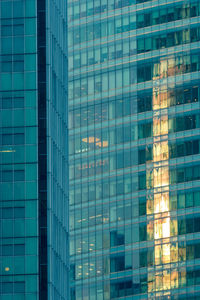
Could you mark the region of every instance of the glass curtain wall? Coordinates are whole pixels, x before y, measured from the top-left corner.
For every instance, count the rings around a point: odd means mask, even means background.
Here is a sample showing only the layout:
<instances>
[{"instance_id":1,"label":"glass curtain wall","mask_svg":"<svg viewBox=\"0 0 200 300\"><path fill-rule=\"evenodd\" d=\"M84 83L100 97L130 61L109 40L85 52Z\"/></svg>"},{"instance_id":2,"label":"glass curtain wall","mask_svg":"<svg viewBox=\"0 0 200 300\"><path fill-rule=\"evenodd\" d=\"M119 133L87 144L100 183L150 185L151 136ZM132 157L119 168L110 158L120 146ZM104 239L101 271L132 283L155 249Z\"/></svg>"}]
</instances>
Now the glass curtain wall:
<instances>
[{"instance_id":1,"label":"glass curtain wall","mask_svg":"<svg viewBox=\"0 0 200 300\"><path fill-rule=\"evenodd\" d=\"M71 296L73 300L148 299L187 299L200 299L200 292L198 288L200 280L200 242L199 238L200 226L200 108L199 104L200 90L200 71L199 37L200 5L199 1L184 1L102 0L69 1L68 0L68 49L69 61L68 72L69 121L70 245L70 276Z\"/></svg>"},{"instance_id":2,"label":"glass curtain wall","mask_svg":"<svg viewBox=\"0 0 200 300\"><path fill-rule=\"evenodd\" d=\"M68 224L69 220L68 211L68 145L67 137L68 133L67 123L68 121L67 84L67 0L46 0L46 84L47 138L46 136L47 150L47 208L47 245L48 249L47 266L47 270L48 292L47 299L56 300L69 300L69 261L68 244L69 240L68 235L69 228Z\"/></svg>"},{"instance_id":3,"label":"glass curtain wall","mask_svg":"<svg viewBox=\"0 0 200 300\"><path fill-rule=\"evenodd\" d=\"M22 1L3 1L0 2L0 40L0 130L0 299L31 299L29 300L38 299L38 203L37 172L38 168L37 155L37 59L37 13L36 0Z\"/></svg>"},{"instance_id":4,"label":"glass curtain wall","mask_svg":"<svg viewBox=\"0 0 200 300\"><path fill-rule=\"evenodd\" d=\"M68 268L68 171L67 110L67 12L66 1L38 0L0 0L0 7L0 300L23 300L68 299Z\"/></svg>"}]
</instances>

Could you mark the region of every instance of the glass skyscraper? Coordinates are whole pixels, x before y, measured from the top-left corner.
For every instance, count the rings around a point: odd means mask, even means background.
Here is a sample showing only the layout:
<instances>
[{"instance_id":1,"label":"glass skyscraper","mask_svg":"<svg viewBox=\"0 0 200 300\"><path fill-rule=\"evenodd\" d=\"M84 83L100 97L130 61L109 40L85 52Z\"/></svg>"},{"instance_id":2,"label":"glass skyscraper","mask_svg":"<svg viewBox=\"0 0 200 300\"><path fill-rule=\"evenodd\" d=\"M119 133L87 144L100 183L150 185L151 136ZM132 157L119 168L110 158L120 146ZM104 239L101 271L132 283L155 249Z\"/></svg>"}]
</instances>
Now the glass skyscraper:
<instances>
[{"instance_id":1,"label":"glass skyscraper","mask_svg":"<svg viewBox=\"0 0 200 300\"><path fill-rule=\"evenodd\" d=\"M48 299L59 300L69 299L68 294L68 257L67 253L68 237L68 191L67 158L68 154L67 135L67 16L66 0L0 0L0 7L0 300L44 300Z\"/></svg>"},{"instance_id":2,"label":"glass skyscraper","mask_svg":"<svg viewBox=\"0 0 200 300\"><path fill-rule=\"evenodd\" d=\"M70 245L70 283L72 300L148 299L200 299L200 108L199 104L200 86L200 1L194 0L150 0L68 0L68 49L69 61L68 76L69 108L69 155Z\"/></svg>"}]
</instances>

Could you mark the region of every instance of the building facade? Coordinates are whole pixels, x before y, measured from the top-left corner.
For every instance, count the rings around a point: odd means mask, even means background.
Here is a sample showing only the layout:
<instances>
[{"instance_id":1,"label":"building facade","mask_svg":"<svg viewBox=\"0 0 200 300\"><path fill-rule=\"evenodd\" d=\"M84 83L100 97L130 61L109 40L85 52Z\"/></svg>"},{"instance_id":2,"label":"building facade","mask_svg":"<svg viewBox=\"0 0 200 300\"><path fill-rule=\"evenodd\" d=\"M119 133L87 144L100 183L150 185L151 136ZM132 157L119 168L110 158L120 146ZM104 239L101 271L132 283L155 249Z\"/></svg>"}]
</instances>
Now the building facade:
<instances>
[{"instance_id":1,"label":"building facade","mask_svg":"<svg viewBox=\"0 0 200 300\"><path fill-rule=\"evenodd\" d=\"M68 154L67 135L67 29L66 17L67 13L66 1L38 0L1 0L0 5L0 57L0 217L0 299L4 300L69 299L67 286L68 282L68 197L67 158Z\"/></svg>"},{"instance_id":2,"label":"building facade","mask_svg":"<svg viewBox=\"0 0 200 300\"><path fill-rule=\"evenodd\" d=\"M72 300L151 299L200 299L200 135L200 108L199 104L200 90L200 2L196 0L185 1L104 0L68 0L68 44L69 66L68 72L69 108L69 164L70 237L70 283Z\"/></svg>"}]
</instances>

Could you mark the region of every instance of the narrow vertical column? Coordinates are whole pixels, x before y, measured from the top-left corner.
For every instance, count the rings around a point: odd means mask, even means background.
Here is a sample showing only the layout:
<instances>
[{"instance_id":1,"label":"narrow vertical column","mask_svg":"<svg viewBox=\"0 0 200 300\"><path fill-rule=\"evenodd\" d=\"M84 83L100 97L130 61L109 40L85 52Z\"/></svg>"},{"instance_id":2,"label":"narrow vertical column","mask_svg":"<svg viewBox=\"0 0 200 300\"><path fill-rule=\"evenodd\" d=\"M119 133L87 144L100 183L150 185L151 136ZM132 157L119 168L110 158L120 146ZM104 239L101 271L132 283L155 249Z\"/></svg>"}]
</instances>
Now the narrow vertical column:
<instances>
[{"instance_id":1,"label":"narrow vertical column","mask_svg":"<svg viewBox=\"0 0 200 300\"><path fill-rule=\"evenodd\" d=\"M47 143L46 136L47 138L46 119L46 19L45 4L45 0L38 0L37 2L38 28L37 33L38 67L38 175L39 205L38 210L39 208L39 298L42 300L48 299L47 272Z\"/></svg>"},{"instance_id":2,"label":"narrow vertical column","mask_svg":"<svg viewBox=\"0 0 200 300\"><path fill-rule=\"evenodd\" d=\"M170 178L169 165L169 152L168 137L169 133L168 124L168 95L167 88L156 86L156 80L160 78L154 77L153 100L152 106L153 112L153 161L147 165L147 180L146 184L149 191L147 198L147 213L151 221L148 222L147 228L147 232L153 229L148 225L153 223L154 255L154 261L155 267L153 272L150 271L148 275L149 279L148 290L150 292L157 292L162 294L168 295L170 289L178 287L178 271L175 269L172 270L170 264L172 262L171 257L171 251L176 252L176 263L178 260L178 244L175 242L175 249L172 249L171 236L171 232L170 227L171 223L170 212L169 189ZM160 66L161 74L163 74L166 67L165 61L161 61ZM177 229L177 220L173 220L176 224Z\"/></svg>"}]
</instances>

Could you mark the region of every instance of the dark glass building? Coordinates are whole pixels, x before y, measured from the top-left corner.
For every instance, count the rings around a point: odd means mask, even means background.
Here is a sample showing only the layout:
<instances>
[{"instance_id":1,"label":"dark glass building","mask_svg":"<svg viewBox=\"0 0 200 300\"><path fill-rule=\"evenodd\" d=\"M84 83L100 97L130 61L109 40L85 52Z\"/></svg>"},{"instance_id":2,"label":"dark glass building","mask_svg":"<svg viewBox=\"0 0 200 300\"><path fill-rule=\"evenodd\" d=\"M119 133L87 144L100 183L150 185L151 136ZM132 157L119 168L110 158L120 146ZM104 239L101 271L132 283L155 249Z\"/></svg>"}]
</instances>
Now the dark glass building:
<instances>
[{"instance_id":1,"label":"dark glass building","mask_svg":"<svg viewBox=\"0 0 200 300\"><path fill-rule=\"evenodd\" d=\"M194 0L175 1L161 0L148 1L140 0L68 0L68 44L69 66L68 78L69 102L70 220L70 242L71 300L154 299L200 299L200 104L200 1Z\"/></svg>"},{"instance_id":2,"label":"dark glass building","mask_svg":"<svg viewBox=\"0 0 200 300\"><path fill-rule=\"evenodd\" d=\"M0 0L0 7L0 300L23 300L68 299L68 257L67 253L68 237L68 192L67 159L68 153L67 132L67 31L66 16L67 12L66 1L62 0Z\"/></svg>"}]
</instances>

